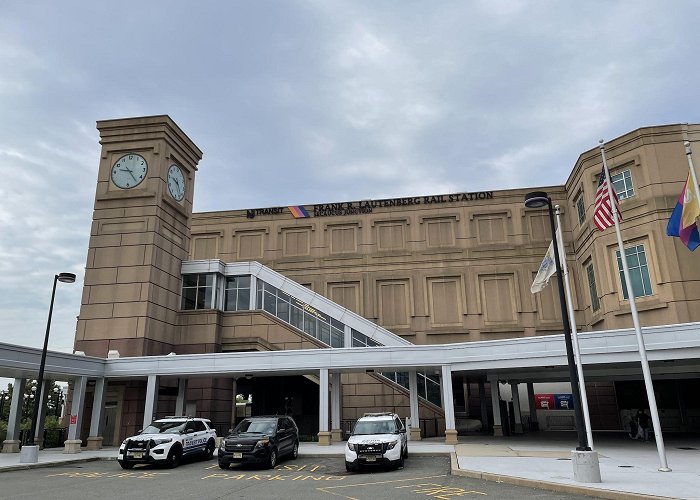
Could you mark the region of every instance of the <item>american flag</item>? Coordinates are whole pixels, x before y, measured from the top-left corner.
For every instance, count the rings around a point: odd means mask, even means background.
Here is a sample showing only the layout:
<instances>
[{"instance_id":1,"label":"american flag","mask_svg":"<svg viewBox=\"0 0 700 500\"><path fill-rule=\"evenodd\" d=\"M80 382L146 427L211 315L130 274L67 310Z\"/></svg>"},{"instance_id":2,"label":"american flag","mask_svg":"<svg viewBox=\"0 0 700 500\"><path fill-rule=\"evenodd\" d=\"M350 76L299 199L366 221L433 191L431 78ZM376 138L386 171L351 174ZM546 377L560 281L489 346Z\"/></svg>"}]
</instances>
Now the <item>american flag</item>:
<instances>
[{"instance_id":1,"label":"american flag","mask_svg":"<svg viewBox=\"0 0 700 500\"><path fill-rule=\"evenodd\" d=\"M597 228L602 231L614 224L613 214L611 208L611 203L608 190L608 185L604 166L600 173L598 187L596 193L595 205L593 217L594 222ZM619 201L613 185L611 185L612 193L615 199L615 205L618 216L618 220L623 220L619 208Z\"/></svg>"}]
</instances>

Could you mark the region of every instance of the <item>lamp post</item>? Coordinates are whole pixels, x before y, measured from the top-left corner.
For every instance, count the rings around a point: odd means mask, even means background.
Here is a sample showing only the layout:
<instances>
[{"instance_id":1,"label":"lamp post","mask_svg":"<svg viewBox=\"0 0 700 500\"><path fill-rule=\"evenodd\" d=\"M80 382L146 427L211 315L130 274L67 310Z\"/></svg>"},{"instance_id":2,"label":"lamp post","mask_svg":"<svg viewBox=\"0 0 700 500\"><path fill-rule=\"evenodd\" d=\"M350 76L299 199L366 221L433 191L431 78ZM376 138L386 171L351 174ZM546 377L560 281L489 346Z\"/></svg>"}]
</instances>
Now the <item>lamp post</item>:
<instances>
[{"instance_id":1,"label":"lamp post","mask_svg":"<svg viewBox=\"0 0 700 500\"><path fill-rule=\"evenodd\" d=\"M558 285L561 310L563 321L564 333L570 380L574 402L575 423L579 444L576 451L590 451L585 430L583 426L583 418L579 384L574 357L572 340L571 335L571 327L568 316L562 277L560 257L556 232L553 208L551 199L546 192L537 191L529 193L525 196L525 206L528 208L541 208L547 205L549 215L554 248L556 272Z\"/></svg>"},{"instance_id":2,"label":"lamp post","mask_svg":"<svg viewBox=\"0 0 700 500\"><path fill-rule=\"evenodd\" d=\"M76 275L72 273L61 273L54 276L54 280L51 299L44 342L37 381L37 390L38 396L35 398L32 417L30 433L27 443L22 449L23 454L20 458L21 463L25 461L38 462L38 451L33 440L36 432L39 407L42 399L41 394L47 351L51 321L57 282L68 283L73 283L76 279ZM25 453L23 449L27 447L33 447Z\"/></svg>"}]
</instances>

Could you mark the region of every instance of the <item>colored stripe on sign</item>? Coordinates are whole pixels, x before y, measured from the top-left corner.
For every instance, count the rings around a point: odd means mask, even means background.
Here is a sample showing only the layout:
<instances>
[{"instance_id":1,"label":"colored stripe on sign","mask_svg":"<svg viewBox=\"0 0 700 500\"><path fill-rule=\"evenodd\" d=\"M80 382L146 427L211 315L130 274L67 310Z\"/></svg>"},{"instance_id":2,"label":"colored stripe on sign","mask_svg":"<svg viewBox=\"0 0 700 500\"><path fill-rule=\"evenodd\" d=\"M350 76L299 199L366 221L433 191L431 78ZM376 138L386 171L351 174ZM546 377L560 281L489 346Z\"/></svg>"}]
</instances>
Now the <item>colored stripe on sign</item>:
<instances>
[{"instance_id":1,"label":"colored stripe on sign","mask_svg":"<svg viewBox=\"0 0 700 500\"><path fill-rule=\"evenodd\" d=\"M294 218L308 218L309 214L304 207L305 206L288 206L289 209Z\"/></svg>"}]
</instances>

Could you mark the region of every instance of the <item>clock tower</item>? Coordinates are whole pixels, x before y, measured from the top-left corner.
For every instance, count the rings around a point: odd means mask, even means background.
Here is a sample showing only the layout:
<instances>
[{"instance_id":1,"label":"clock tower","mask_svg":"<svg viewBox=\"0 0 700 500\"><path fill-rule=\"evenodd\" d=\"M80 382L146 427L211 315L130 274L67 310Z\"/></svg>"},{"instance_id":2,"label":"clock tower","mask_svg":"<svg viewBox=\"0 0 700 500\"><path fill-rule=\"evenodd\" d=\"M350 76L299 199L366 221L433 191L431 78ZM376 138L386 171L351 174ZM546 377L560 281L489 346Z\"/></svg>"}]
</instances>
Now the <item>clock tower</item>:
<instances>
[{"instance_id":1,"label":"clock tower","mask_svg":"<svg viewBox=\"0 0 700 500\"><path fill-rule=\"evenodd\" d=\"M97 125L100 135L101 150L93 217L80 313L77 324L75 349L90 355L106 357L109 350L118 350L121 356L167 355L179 341L177 321L181 289L181 265L189 251L194 179L202 152L168 115L99 121Z\"/></svg>"}]
</instances>

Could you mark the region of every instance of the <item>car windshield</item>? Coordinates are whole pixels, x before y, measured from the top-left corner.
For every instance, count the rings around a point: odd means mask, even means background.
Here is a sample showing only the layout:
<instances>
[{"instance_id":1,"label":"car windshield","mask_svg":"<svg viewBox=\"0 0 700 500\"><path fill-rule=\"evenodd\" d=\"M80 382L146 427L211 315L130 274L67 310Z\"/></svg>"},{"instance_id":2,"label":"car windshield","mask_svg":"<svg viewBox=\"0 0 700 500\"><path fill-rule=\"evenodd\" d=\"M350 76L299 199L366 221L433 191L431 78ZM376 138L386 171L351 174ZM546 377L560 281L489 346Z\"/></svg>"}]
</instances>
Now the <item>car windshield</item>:
<instances>
[{"instance_id":1,"label":"car windshield","mask_svg":"<svg viewBox=\"0 0 700 500\"><path fill-rule=\"evenodd\" d=\"M277 425L276 420L272 420L268 419L264 420L259 420L245 419L235 427L234 433L252 433L273 434L276 430Z\"/></svg>"},{"instance_id":2,"label":"car windshield","mask_svg":"<svg viewBox=\"0 0 700 500\"><path fill-rule=\"evenodd\" d=\"M176 433L184 429L186 422L182 421L154 421L142 431L142 434L174 433Z\"/></svg>"},{"instance_id":3,"label":"car windshield","mask_svg":"<svg viewBox=\"0 0 700 500\"><path fill-rule=\"evenodd\" d=\"M363 420L357 422L352 435L361 435L384 434L393 433L395 429L393 421L389 420L361 421Z\"/></svg>"}]
</instances>

